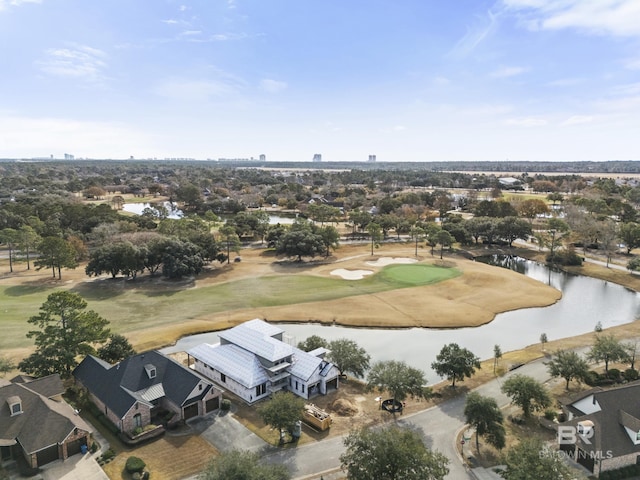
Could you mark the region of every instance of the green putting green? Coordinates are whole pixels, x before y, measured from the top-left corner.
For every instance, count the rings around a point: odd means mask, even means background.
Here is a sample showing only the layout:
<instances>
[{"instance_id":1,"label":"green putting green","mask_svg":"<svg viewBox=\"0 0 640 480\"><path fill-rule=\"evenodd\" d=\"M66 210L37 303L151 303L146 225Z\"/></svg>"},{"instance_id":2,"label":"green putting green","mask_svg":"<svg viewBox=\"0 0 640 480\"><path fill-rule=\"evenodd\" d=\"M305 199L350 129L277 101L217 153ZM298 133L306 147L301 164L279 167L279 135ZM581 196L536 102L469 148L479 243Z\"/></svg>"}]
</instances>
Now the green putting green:
<instances>
[{"instance_id":1,"label":"green putting green","mask_svg":"<svg viewBox=\"0 0 640 480\"><path fill-rule=\"evenodd\" d=\"M379 277L383 280L397 284L414 286L431 284L446 280L457 276L461 273L458 269L441 267L432 265L414 264L401 264L399 265L391 265L386 267L379 273Z\"/></svg>"}]
</instances>

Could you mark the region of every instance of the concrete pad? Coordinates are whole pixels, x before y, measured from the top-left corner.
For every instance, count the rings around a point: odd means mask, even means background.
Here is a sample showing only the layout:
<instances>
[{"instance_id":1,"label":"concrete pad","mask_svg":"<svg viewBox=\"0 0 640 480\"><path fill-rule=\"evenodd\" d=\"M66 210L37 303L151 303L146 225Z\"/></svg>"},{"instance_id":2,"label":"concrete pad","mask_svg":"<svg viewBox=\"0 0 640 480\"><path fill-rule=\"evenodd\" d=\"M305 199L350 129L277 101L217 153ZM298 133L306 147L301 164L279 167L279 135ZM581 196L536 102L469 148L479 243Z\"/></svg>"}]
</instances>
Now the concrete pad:
<instances>
[{"instance_id":1,"label":"concrete pad","mask_svg":"<svg viewBox=\"0 0 640 480\"><path fill-rule=\"evenodd\" d=\"M104 472L92 454L88 453L83 455L79 454L70 457L64 461L57 461L43 467L40 474L43 480L109 480L108 476Z\"/></svg>"}]
</instances>

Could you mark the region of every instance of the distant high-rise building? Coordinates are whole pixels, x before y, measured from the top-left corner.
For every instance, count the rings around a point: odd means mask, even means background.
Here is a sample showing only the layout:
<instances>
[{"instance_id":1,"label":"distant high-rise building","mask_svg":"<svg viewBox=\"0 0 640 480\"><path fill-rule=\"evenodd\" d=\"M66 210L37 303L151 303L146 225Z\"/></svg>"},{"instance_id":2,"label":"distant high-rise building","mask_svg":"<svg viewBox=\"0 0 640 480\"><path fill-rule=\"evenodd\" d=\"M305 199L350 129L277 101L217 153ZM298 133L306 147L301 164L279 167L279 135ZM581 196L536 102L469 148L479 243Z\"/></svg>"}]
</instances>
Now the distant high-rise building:
<instances>
[{"instance_id":1,"label":"distant high-rise building","mask_svg":"<svg viewBox=\"0 0 640 480\"><path fill-rule=\"evenodd\" d=\"M264 154L260 154L259 159L261 162L265 162L266 160L266 155Z\"/></svg>"},{"instance_id":2,"label":"distant high-rise building","mask_svg":"<svg viewBox=\"0 0 640 480\"><path fill-rule=\"evenodd\" d=\"M64 159L67 160L74 160L74 155L66 153L64 155Z\"/></svg>"},{"instance_id":3,"label":"distant high-rise building","mask_svg":"<svg viewBox=\"0 0 640 480\"><path fill-rule=\"evenodd\" d=\"M368 158L368 162L376 162L376 155L369 155Z\"/></svg>"},{"instance_id":4,"label":"distant high-rise building","mask_svg":"<svg viewBox=\"0 0 640 480\"><path fill-rule=\"evenodd\" d=\"M313 162L321 162L322 160L322 155L320 154L314 154L313 158Z\"/></svg>"}]
</instances>

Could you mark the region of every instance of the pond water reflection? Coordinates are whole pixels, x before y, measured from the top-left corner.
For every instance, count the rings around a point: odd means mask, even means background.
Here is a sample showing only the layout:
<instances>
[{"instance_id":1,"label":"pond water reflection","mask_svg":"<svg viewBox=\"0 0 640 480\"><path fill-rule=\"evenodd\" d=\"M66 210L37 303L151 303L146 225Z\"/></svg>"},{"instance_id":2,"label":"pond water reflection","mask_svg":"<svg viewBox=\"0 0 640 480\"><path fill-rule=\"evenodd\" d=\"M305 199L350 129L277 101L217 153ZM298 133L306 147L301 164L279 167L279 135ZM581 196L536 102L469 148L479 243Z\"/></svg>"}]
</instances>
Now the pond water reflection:
<instances>
[{"instance_id":1,"label":"pond water reflection","mask_svg":"<svg viewBox=\"0 0 640 480\"><path fill-rule=\"evenodd\" d=\"M287 324L282 326L291 342L295 344L311 335L318 335L330 341L339 338L351 338L370 353L373 361L382 360L402 360L426 373L430 383L438 381L438 377L430 370L430 365L443 345L454 341L484 359L493 357L493 345L498 344L504 352L521 348L538 342L541 334L546 333L550 341L593 331L598 321L605 328L634 321L640 313L640 294L618 285L600 280L552 270L543 265L520 258L513 257L509 259L495 258L497 262L562 291L563 296L556 304L547 307L522 309L497 315L493 322L474 328L446 329L360 329L314 324ZM214 343L219 342L217 334L213 332L183 338L174 346L163 350L164 352L183 351L203 342Z\"/></svg>"}]
</instances>

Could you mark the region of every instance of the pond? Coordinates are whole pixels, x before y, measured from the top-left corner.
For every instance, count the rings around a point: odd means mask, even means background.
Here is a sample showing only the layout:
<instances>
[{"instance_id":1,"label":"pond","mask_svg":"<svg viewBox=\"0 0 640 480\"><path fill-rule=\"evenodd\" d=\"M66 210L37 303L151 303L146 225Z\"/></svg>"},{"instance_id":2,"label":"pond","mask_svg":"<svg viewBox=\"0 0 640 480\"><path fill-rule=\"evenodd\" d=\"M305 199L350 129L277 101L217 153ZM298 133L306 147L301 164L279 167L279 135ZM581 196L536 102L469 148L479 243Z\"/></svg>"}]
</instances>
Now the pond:
<instances>
[{"instance_id":1,"label":"pond","mask_svg":"<svg viewBox=\"0 0 640 480\"><path fill-rule=\"evenodd\" d=\"M559 271L552 270L543 265L523 259L513 257L505 260L495 259L506 266L562 291L563 296L556 304L547 307L523 309L500 314L491 322L480 327L453 329L361 329L313 324L290 324L282 325L290 342L294 345L312 335L318 335L330 341L339 338L353 339L372 356L372 361L385 360L401 360L424 371L430 384L440 380L429 366L444 344L454 342L470 350L483 359L492 358L494 345L499 344L503 352L519 349L531 344L539 343L540 334L545 333L550 341L593 331L598 321L605 328L634 321L640 315L640 294L613 283L587 277L572 275ZM162 350L167 353L187 350L200 343L215 343L219 341L217 334L213 332L183 338L174 346Z\"/></svg>"},{"instance_id":2,"label":"pond","mask_svg":"<svg viewBox=\"0 0 640 480\"><path fill-rule=\"evenodd\" d=\"M155 203L123 203L123 211L140 215L142 214L145 208L156 208L156 204L167 209L168 214L168 218L177 219L182 218L183 212L174 204L170 202L166 201L163 201Z\"/></svg>"},{"instance_id":3,"label":"pond","mask_svg":"<svg viewBox=\"0 0 640 480\"><path fill-rule=\"evenodd\" d=\"M169 213L168 218L177 219L182 218L183 212L173 203L166 201L153 203L123 203L123 211L139 215L141 215L145 208L155 208L155 205L160 205L165 207ZM278 224L287 225L293 224L296 218L296 215L273 214L269 214L269 224L272 225Z\"/></svg>"}]
</instances>

